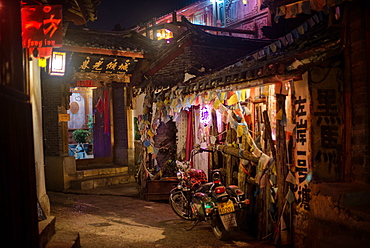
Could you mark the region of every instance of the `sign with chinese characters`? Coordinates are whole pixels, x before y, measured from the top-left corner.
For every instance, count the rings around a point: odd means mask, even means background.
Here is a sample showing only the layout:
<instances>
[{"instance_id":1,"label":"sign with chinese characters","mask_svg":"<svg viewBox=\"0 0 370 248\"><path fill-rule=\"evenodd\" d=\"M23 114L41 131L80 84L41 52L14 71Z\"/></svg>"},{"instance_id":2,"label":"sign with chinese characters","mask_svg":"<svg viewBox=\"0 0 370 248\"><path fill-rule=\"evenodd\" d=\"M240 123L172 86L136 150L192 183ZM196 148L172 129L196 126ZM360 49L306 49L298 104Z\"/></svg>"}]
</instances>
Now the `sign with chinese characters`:
<instances>
[{"instance_id":1,"label":"sign with chinese characters","mask_svg":"<svg viewBox=\"0 0 370 248\"><path fill-rule=\"evenodd\" d=\"M200 122L205 126L209 125L209 124L211 121L211 111L209 106L207 105L206 105L202 107L200 113Z\"/></svg>"},{"instance_id":2,"label":"sign with chinese characters","mask_svg":"<svg viewBox=\"0 0 370 248\"><path fill-rule=\"evenodd\" d=\"M295 95L295 109L296 133L295 131L296 139L296 143L294 155L294 162L296 170L297 185L298 187L296 192L299 205L306 210L310 210L310 190L308 187L308 183L310 180L308 177L311 167L311 151L310 147L311 143L310 124L310 97L308 85L306 77L301 81L294 81Z\"/></svg>"},{"instance_id":3,"label":"sign with chinese characters","mask_svg":"<svg viewBox=\"0 0 370 248\"><path fill-rule=\"evenodd\" d=\"M53 47L58 47L62 46L62 5L27 5L21 8L22 20L22 43L24 48L30 48Z\"/></svg>"},{"instance_id":4,"label":"sign with chinese characters","mask_svg":"<svg viewBox=\"0 0 370 248\"><path fill-rule=\"evenodd\" d=\"M313 77L311 77L312 83L311 89L313 102L312 101L313 121L315 124L312 129L313 134L312 147L313 160L315 167L315 176L321 180L330 181L337 181L342 179L342 168L343 130L342 110L344 107L342 101L341 90L338 86L338 80L343 80L337 75L340 75L340 68L329 68L321 69L313 68L312 73ZM328 70L328 75L324 80L319 83L315 83L318 75L321 75L322 70Z\"/></svg>"},{"instance_id":5,"label":"sign with chinese characters","mask_svg":"<svg viewBox=\"0 0 370 248\"><path fill-rule=\"evenodd\" d=\"M129 58L104 56L88 55L84 55L78 54L73 56L73 61L75 61L74 65L76 72L90 72L97 73L118 74L131 74L136 64L136 60Z\"/></svg>"},{"instance_id":6,"label":"sign with chinese characters","mask_svg":"<svg viewBox=\"0 0 370 248\"><path fill-rule=\"evenodd\" d=\"M68 114L58 114L58 121L61 122L66 122L70 121L70 115Z\"/></svg>"}]
</instances>

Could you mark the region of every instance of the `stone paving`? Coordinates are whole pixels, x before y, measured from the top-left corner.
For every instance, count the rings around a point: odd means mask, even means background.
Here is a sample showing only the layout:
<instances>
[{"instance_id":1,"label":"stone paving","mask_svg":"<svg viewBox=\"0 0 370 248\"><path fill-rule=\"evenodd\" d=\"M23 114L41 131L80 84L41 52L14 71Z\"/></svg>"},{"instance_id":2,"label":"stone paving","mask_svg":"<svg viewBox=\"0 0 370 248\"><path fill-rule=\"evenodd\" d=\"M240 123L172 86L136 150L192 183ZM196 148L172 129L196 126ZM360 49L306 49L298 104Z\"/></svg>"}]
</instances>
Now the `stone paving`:
<instances>
[{"instance_id":1,"label":"stone paving","mask_svg":"<svg viewBox=\"0 0 370 248\"><path fill-rule=\"evenodd\" d=\"M145 201L140 199L135 184L123 184L125 185L114 186L102 189L94 189L86 191L71 190L63 193L59 192L47 192L51 202L51 214L56 216L56 229L58 233L66 230L79 232L80 236L81 247L87 248L94 247L111 247L113 248L120 247L241 247L260 248L273 246L257 242L245 233L240 231L233 233L231 241L219 241L213 234L210 225L206 223L201 223L192 230L186 231L192 226L192 222L184 220L175 215L167 201Z\"/></svg>"}]
</instances>

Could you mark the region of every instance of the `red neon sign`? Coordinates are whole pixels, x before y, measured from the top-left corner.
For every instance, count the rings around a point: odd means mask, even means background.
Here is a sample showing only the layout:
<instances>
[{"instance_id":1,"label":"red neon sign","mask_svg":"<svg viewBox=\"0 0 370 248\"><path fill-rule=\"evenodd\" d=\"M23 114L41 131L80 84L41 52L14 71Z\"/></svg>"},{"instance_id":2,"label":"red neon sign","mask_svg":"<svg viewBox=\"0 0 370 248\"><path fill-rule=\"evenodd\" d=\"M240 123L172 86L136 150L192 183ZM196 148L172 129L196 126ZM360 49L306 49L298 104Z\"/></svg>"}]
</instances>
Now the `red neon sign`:
<instances>
[{"instance_id":1,"label":"red neon sign","mask_svg":"<svg viewBox=\"0 0 370 248\"><path fill-rule=\"evenodd\" d=\"M24 48L54 47L58 47L62 46L62 5L44 5L46 6L38 5L28 5L21 8L22 17L22 43Z\"/></svg>"}]
</instances>

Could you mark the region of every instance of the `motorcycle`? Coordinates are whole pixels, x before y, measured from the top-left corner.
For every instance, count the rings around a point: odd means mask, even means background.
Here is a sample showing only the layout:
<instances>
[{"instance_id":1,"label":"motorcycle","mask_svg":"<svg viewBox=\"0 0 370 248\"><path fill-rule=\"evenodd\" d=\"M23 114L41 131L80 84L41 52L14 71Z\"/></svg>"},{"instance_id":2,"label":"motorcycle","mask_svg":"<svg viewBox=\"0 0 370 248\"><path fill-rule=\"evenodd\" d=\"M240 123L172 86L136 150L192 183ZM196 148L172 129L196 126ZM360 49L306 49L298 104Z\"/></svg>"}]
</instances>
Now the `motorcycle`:
<instances>
[{"instance_id":1,"label":"motorcycle","mask_svg":"<svg viewBox=\"0 0 370 248\"><path fill-rule=\"evenodd\" d=\"M176 161L177 168L178 170L176 175L179 182L176 188L171 190L170 195L169 201L172 208L175 213L180 217L187 220L196 220L192 213L190 204L192 196L201 185L207 182L207 176L203 170L194 169L190 168L190 161L180 162L182 161ZM191 158L201 151L193 150L191 153Z\"/></svg>"},{"instance_id":2,"label":"motorcycle","mask_svg":"<svg viewBox=\"0 0 370 248\"><path fill-rule=\"evenodd\" d=\"M178 186L171 191L169 201L174 212L183 219L195 221L193 226L189 230L193 229L200 221L205 221L211 225L213 232L218 239L223 240L229 240L232 229L237 226L236 217L236 211L246 207L249 203L249 199L244 199L244 193L236 185L232 185L225 187L221 182L221 174L220 170L213 170L211 174L212 181L207 182L206 175L203 170L190 169L190 162L181 162L177 161L178 170L177 175L179 182ZM196 154L202 152L213 152L205 149L199 149L192 153L191 159Z\"/></svg>"}]
</instances>

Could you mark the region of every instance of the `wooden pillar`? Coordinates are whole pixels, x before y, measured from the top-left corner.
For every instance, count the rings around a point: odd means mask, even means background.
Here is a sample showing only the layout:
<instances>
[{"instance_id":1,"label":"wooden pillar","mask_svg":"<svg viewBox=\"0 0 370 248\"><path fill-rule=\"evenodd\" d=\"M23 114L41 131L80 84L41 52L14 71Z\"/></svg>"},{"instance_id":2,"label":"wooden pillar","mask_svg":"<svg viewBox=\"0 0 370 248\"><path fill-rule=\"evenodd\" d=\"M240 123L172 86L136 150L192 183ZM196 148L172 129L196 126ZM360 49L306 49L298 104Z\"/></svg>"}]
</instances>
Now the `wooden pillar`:
<instances>
[{"instance_id":1,"label":"wooden pillar","mask_svg":"<svg viewBox=\"0 0 370 248\"><path fill-rule=\"evenodd\" d=\"M177 23L177 13L178 12L174 11L172 13L172 22L175 26Z\"/></svg>"},{"instance_id":2,"label":"wooden pillar","mask_svg":"<svg viewBox=\"0 0 370 248\"><path fill-rule=\"evenodd\" d=\"M157 40L157 33L156 35L157 31L156 33L157 29L156 24L156 18L154 18L156 17L152 18L152 24L153 36L153 40Z\"/></svg>"},{"instance_id":3,"label":"wooden pillar","mask_svg":"<svg viewBox=\"0 0 370 248\"><path fill-rule=\"evenodd\" d=\"M286 146L286 139L285 128L281 124L281 120L277 120L276 127L276 160L277 176L277 180L278 192L277 190L278 198L277 206L278 208L278 223L280 223L280 217L282 216L283 212L284 205L286 201L285 199L287 192L287 186L285 182L285 179L288 172L288 168L286 162L286 153L287 155ZM277 100L276 107L277 107L276 111L279 112L281 109L285 111L285 103L286 97L285 95L277 94Z\"/></svg>"}]
</instances>

